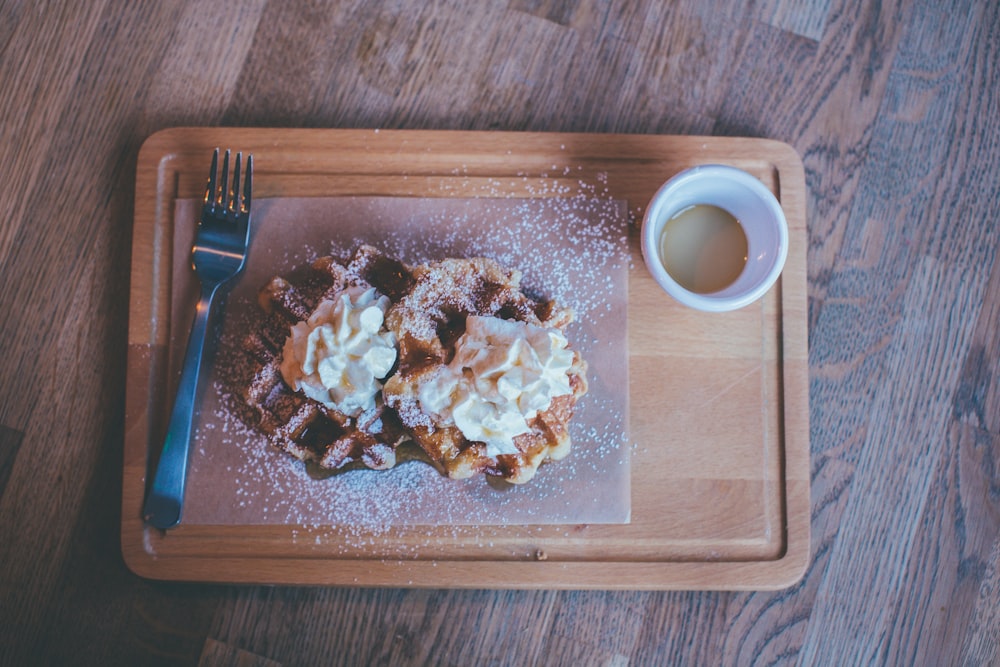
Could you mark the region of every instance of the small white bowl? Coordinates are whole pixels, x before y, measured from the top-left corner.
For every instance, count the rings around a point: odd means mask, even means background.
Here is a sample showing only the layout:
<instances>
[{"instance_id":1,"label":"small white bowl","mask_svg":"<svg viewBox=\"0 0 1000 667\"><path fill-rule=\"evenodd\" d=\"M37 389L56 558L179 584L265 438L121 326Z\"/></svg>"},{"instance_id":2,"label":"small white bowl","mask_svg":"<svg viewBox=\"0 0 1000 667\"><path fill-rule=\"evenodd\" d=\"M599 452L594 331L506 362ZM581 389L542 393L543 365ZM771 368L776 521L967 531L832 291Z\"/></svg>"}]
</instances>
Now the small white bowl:
<instances>
[{"instance_id":1,"label":"small white bowl","mask_svg":"<svg viewBox=\"0 0 1000 667\"><path fill-rule=\"evenodd\" d=\"M721 312L733 310L749 305L764 295L776 281L785 264L788 248L788 233L787 222L779 202L762 182L745 171L724 165L704 165L685 170L666 182L656 193L648 204L642 226L642 252L646 266L661 288L681 303L702 311ZM735 281L720 291L703 294L691 291L681 286L665 269L659 250L659 244L665 223L682 210L698 204L716 206L728 212L740 222L748 242L747 263Z\"/></svg>"}]
</instances>

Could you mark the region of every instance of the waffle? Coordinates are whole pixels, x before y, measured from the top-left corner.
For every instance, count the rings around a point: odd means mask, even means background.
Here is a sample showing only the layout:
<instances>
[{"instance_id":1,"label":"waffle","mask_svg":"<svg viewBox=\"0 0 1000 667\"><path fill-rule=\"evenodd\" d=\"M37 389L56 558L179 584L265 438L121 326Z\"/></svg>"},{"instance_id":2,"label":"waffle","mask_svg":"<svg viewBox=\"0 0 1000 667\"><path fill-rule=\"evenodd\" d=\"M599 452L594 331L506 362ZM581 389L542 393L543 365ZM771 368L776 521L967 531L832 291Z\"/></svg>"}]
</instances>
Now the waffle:
<instances>
[{"instance_id":1,"label":"waffle","mask_svg":"<svg viewBox=\"0 0 1000 667\"><path fill-rule=\"evenodd\" d=\"M455 356L455 345L464 332L468 318L475 315L518 321L541 327L563 329L572 319L573 313L548 301L537 301L524 294L520 287L521 273L503 268L492 260L480 259L450 259L413 268L413 285L386 315L386 326L395 333L399 346L399 366L395 374L388 379L383 389L386 404L396 410L409 434L441 472L452 478L464 478L481 473L516 484L530 480L544 461L562 459L570 449L568 426L578 399L587 391L586 366L579 353L574 351L569 376L570 394L555 397L549 407L528 422L530 431L514 438L517 454L488 455L486 443L468 441L457 426L445 423L429 414L420 404L420 390Z\"/></svg>"},{"instance_id":2,"label":"waffle","mask_svg":"<svg viewBox=\"0 0 1000 667\"><path fill-rule=\"evenodd\" d=\"M482 474L516 484L530 480L543 462L564 458L572 445L567 427L579 398L587 392L586 364L575 350L568 373L569 394L559 396L527 422L528 431L512 439L516 452L490 455L487 443L468 440L459 428L422 408L419 391L451 362L471 316L493 317L561 331L573 320L573 313L549 301L531 299L520 287L521 274L488 259L449 259L411 268L364 245L345 264L328 257L320 258L298 274L274 278L259 292L259 302L266 315L261 327L246 338L244 350L254 362L253 373L242 396L253 411L255 424L274 447L302 461L331 471L363 466L372 469L391 469L401 458L421 458L452 479ZM392 302L384 324L395 336L398 347L397 365L387 378L374 408L352 417L287 386L281 371L283 349L291 327L309 318L324 300L336 300L349 289L373 287Z\"/></svg>"},{"instance_id":3,"label":"waffle","mask_svg":"<svg viewBox=\"0 0 1000 667\"><path fill-rule=\"evenodd\" d=\"M348 415L291 389L284 381L280 370L282 350L291 326L308 318L320 302L327 299L335 300L350 287L371 287L394 301L406 294L413 282L407 267L368 246L362 246L348 263L342 264L329 257L320 258L297 275L273 278L259 293L259 302L266 315L262 327L249 335L243 349L253 361L253 375L244 392L244 400L254 413L256 425L267 437L271 445L303 461L328 470L339 470L349 466L386 470L397 463L397 448L408 437L395 412L377 400L375 408L354 416Z\"/></svg>"}]
</instances>

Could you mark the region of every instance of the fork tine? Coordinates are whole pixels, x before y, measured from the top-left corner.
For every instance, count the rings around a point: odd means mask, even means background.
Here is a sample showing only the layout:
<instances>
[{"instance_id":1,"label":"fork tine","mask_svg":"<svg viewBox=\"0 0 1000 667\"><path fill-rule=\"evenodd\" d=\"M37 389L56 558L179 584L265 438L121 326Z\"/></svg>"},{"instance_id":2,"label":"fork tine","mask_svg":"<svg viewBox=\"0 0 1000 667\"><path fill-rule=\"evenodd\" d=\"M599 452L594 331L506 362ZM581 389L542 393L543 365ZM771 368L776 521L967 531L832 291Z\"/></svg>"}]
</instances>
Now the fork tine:
<instances>
[{"instance_id":1,"label":"fork tine","mask_svg":"<svg viewBox=\"0 0 1000 667\"><path fill-rule=\"evenodd\" d=\"M217 181L217 175L219 151L217 147L213 154L209 178L208 178L205 197L205 204L214 201Z\"/></svg>"},{"instance_id":2,"label":"fork tine","mask_svg":"<svg viewBox=\"0 0 1000 667\"><path fill-rule=\"evenodd\" d=\"M221 205L223 209L227 208L229 200L229 174L230 150L227 149L224 156L222 174L220 197L217 201Z\"/></svg>"},{"instance_id":3,"label":"fork tine","mask_svg":"<svg viewBox=\"0 0 1000 667\"><path fill-rule=\"evenodd\" d=\"M230 212L239 213L241 209L240 177L242 152L237 152L235 162L232 186L232 199L229 206Z\"/></svg>"},{"instance_id":4,"label":"fork tine","mask_svg":"<svg viewBox=\"0 0 1000 667\"><path fill-rule=\"evenodd\" d=\"M251 204L252 188L252 167L253 165L252 160L253 156L252 153L247 156L246 165L245 182L243 198L243 211L249 212Z\"/></svg>"}]
</instances>

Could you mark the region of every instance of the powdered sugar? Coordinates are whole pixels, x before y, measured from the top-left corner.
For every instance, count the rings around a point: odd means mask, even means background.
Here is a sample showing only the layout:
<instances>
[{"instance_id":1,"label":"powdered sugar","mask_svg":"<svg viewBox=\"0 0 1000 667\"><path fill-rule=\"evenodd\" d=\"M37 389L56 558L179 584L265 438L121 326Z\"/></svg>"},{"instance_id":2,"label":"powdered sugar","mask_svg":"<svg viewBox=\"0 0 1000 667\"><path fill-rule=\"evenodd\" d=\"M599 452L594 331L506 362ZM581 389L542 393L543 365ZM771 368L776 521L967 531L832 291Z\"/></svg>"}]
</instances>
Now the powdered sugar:
<instances>
[{"instance_id":1,"label":"powdered sugar","mask_svg":"<svg viewBox=\"0 0 1000 667\"><path fill-rule=\"evenodd\" d=\"M254 243L245 275L230 295L212 388L207 390L202 420L196 432L198 454L192 462L185 522L208 524L292 524L302 541L336 543L344 551L380 549L381 535L411 531L416 524L432 525L458 538L475 534L480 541L496 525L614 523L628 520L627 367L625 318L629 258L624 204L580 191L525 199L495 198L457 199L360 198L256 201ZM575 310L576 318L566 334L590 363L590 391L581 401L571 428L574 449L566 460L543 466L534 480L524 487L493 488L482 479L447 480L425 462L406 462L389 471L350 470L327 479L314 479L302 464L270 448L262 436L246 426L237 388L222 369L232 362L242 335L258 321L255 291L269 278L326 254L346 257L361 243L370 243L410 264L451 257L485 256L523 272L522 284L529 293L555 300ZM391 552L399 556L399 540Z\"/></svg>"}]
</instances>

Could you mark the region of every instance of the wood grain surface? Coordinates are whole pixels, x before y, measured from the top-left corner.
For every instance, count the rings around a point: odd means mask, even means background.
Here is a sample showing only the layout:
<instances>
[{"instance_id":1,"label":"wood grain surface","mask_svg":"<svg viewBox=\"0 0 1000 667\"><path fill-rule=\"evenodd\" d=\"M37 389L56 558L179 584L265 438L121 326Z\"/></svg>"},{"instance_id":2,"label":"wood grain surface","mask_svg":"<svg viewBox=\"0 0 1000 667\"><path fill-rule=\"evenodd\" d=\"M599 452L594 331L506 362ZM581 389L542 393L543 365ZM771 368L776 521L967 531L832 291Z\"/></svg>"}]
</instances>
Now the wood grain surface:
<instances>
[{"instance_id":1,"label":"wood grain surface","mask_svg":"<svg viewBox=\"0 0 1000 667\"><path fill-rule=\"evenodd\" d=\"M251 128L174 128L154 134L143 145L138 160L132 258L121 539L126 563L140 576L188 581L474 588L778 590L796 584L808 565L810 533L805 184L802 162L789 144L764 139L620 134ZM171 268L189 264L189 241L178 251L173 239L182 223L179 200L202 196L206 157L218 144L237 145L254 155L256 203L269 197L390 195L403 200L402 213L365 212L400 224L419 214L414 204L468 197L536 199L537 205L583 194L624 202L629 221L620 249L629 256L618 275L626 320L608 342L618 345L629 371L616 390L628 393L631 517L626 523L566 519L553 525L423 526L352 524L336 514L269 525L266 505L253 519L189 522L164 533L141 523L148 462L162 446L170 385L167 368L179 368L188 321L176 321L177 305L170 302L174 282L189 279ZM638 236L643 209L661 184L685 168L721 162L751 172L778 195L788 224L788 257L777 285L755 304L729 313L699 313L667 298L644 268ZM352 215L349 200L334 207L336 220L318 220L321 237L345 233ZM245 452L207 477L213 489L246 472L226 472L247 458ZM581 480L570 487L608 506L616 502L610 495ZM597 248L577 249L575 241L559 239L573 255L598 256ZM593 388L602 380L599 359L587 355ZM285 215L283 237L308 220ZM254 220L260 244L267 221L266 211ZM574 453L595 444L577 431ZM418 229L416 239L434 238L434 226ZM222 419L205 419L215 431L228 429ZM192 472L186 503L197 503ZM268 486L288 484L275 475ZM446 497L431 497L428 502L446 504ZM240 487L229 493L260 494ZM300 494L297 505L314 502Z\"/></svg>"},{"instance_id":2,"label":"wood grain surface","mask_svg":"<svg viewBox=\"0 0 1000 667\"><path fill-rule=\"evenodd\" d=\"M504 664L819 664L1000 665L1000 262L1000 4L989 0L687 0L374 3L4 0L0 13L0 342L0 664L30 664ZM790 143L804 160L807 186L812 549L809 570L797 586L777 592L488 591L236 586L158 583L138 578L124 566L119 541L131 239L138 148L154 131L179 126L440 129L745 136Z\"/></svg>"}]
</instances>

